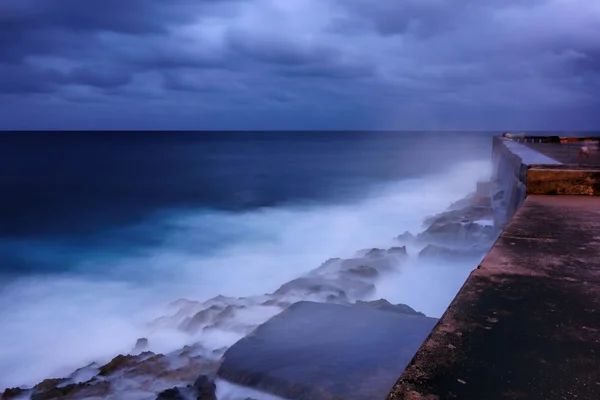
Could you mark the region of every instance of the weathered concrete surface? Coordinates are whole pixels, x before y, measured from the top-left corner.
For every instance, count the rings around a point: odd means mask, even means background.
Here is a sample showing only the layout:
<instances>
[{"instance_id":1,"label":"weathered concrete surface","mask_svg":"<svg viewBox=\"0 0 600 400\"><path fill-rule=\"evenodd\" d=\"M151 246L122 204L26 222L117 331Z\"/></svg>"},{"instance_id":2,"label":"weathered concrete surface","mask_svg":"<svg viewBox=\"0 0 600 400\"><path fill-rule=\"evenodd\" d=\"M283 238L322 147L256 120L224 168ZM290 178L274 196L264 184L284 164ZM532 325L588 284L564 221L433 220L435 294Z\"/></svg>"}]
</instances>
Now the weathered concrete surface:
<instances>
[{"instance_id":1,"label":"weathered concrete surface","mask_svg":"<svg viewBox=\"0 0 600 400\"><path fill-rule=\"evenodd\" d=\"M225 352L218 374L221 378L290 399L299 400L384 400L397 379L436 323L438 319L415 315L379 310L364 307L339 305L309 302L298 302L260 326L252 333L238 342Z\"/></svg>"},{"instance_id":2,"label":"weathered concrete surface","mask_svg":"<svg viewBox=\"0 0 600 400\"><path fill-rule=\"evenodd\" d=\"M479 267L470 276L446 312L397 382L388 399L453 399L470 400L559 399L598 400L600 393L600 198L583 196L543 196L533 195L528 197Z\"/></svg>"},{"instance_id":3,"label":"weathered concrete surface","mask_svg":"<svg viewBox=\"0 0 600 400\"><path fill-rule=\"evenodd\" d=\"M555 168L551 166L532 166L527 170L526 185L526 194L564 195L600 195L600 167L561 166L561 168Z\"/></svg>"},{"instance_id":4,"label":"weathered concrete surface","mask_svg":"<svg viewBox=\"0 0 600 400\"><path fill-rule=\"evenodd\" d=\"M596 137L587 137L583 138L561 138L559 142L549 143L525 143L526 146L553 159L565 164L579 164L581 160L579 158L579 151L583 145L589 146L589 143L598 143L600 138ZM595 165L600 166L600 152L596 151L592 151L588 160L584 160L587 165ZM548 164L543 161L538 164Z\"/></svg>"},{"instance_id":5,"label":"weathered concrete surface","mask_svg":"<svg viewBox=\"0 0 600 400\"><path fill-rule=\"evenodd\" d=\"M532 164L555 165L561 165L561 163L527 146L516 141L499 137L493 137L492 160L494 169L493 174L493 184L492 191L494 219L496 229L502 229L517 211L526 197L526 184L527 170ZM544 137L545 141L553 138ZM556 137L557 142L561 139Z\"/></svg>"}]
</instances>

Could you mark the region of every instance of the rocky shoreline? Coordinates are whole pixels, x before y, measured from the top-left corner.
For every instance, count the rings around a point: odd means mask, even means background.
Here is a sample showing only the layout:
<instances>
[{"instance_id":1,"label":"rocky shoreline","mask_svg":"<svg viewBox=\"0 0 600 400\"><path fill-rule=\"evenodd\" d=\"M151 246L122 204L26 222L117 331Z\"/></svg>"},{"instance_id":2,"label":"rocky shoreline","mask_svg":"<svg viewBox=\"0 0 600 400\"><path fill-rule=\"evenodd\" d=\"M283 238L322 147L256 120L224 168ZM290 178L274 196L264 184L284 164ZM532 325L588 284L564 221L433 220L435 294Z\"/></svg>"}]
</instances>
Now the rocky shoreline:
<instances>
[{"instance_id":1,"label":"rocky shoreline","mask_svg":"<svg viewBox=\"0 0 600 400\"><path fill-rule=\"evenodd\" d=\"M94 362L75 371L65 378L47 379L32 387L8 388L0 395L0 399L28 399L37 400L111 398L177 400L183 399L216 400L216 374L227 346L215 349L208 348L193 340L198 335L230 332L241 338L249 334L263 323L299 301L308 301L394 311L404 314L424 315L405 304L394 305L383 299L373 300L377 282L397 272L410 256L425 260L452 260L476 263L490 249L499 232L493 225L492 192L489 182L479 182L473 193L449 206L447 210L424 221L422 233L405 232L395 238L396 245L385 249L374 248L358 251L353 258L333 258L306 274L284 284L272 293L242 298L219 296L203 302L181 299L170 304L170 314L150 322L149 328L155 330L174 328L189 335L191 344L169 354L157 354L151 351L152 343L141 337L128 355L119 355L103 365ZM415 255L408 252L407 247L420 249Z\"/></svg>"}]
</instances>

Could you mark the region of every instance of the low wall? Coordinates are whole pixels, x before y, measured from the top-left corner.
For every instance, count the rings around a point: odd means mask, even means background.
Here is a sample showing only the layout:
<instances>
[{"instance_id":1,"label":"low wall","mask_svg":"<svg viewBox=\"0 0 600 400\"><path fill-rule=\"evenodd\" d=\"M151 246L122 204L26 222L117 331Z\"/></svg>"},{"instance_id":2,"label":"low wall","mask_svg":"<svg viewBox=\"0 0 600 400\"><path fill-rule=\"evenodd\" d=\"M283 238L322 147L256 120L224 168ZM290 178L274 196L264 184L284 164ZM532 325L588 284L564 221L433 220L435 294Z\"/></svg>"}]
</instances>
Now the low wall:
<instances>
[{"instance_id":1,"label":"low wall","mask_svg":"<svg viewBox=\"0 0 600 400\"><path fill-rule=\"evenodd\" d=\"M491 192L496 227L503 231L490 251L471 274L433 330L413 358L388 396L387 400L430 400L463 399L507 400L540 398L550 400L571 398L597 400L600 382L600 330L596 329L600 316L600 275L598 231L600 220L600 164L588 165L564 164L535 150L537 144L562 146L566 143L584 141L576 138L538 137L520 137L516 140L494 137L492 150L493 170Z\"/></svg>"},{"instance_id":2,"label":"low wall","mask_svg":"<svg viewBox=\"0 0 600 400\"><path fill-rule=\"evenodd\" d=\"M493 167L492 178L492 204L494 212L494 221L496 229L501 230L514 215L523 202L527 194L527 173L530 166L535 164L550 165L561 165L561 163L513 140L497 137L493 137L492 156Z\"/></svg>"}]
</instances>

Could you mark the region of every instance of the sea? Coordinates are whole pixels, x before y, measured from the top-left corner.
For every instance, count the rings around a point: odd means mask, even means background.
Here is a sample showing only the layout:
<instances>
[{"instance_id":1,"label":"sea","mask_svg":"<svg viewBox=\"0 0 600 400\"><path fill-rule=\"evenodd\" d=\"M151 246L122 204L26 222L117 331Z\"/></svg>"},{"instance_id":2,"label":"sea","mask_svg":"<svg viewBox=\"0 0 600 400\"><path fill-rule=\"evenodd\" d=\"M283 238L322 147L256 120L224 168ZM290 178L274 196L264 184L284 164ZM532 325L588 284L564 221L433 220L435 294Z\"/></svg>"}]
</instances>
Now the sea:
<instances>
[{"instance_id":1,"label":"sea","mask_svg":"<svg viewBox=\"0 0 600 400\"><path fill-rule=\"evenodd\" d=\"M4 132L0 136L0 388L34 384L48 377L60 377L97 359L109 359L130 348L143 335L147 322L160 316L167 303L182 298L204 301L215 296L251 296L270 292L333 257L347 257L360 249L389 245L395 236L406 231L419 232L425 217L444 211L450 204L474 190L476 181L489 178L492 132L91 132ZM377 287L378 296L395 303L404 303L430 316L440 317L475 265L441 265L436 268L411 268ZM164 345L182 346L183 337L165 334L156 339Z\"/></svg>"}]
</instances>

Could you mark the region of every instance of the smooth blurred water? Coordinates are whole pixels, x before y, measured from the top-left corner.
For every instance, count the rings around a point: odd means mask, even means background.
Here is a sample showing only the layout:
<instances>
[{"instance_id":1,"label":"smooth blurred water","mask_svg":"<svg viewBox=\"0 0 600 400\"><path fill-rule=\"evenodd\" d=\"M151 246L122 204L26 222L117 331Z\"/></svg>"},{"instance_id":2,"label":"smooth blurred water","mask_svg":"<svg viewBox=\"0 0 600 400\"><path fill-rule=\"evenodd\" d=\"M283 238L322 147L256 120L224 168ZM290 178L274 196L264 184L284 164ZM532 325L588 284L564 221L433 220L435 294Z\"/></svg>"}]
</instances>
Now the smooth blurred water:
<instances>
[{"instance_id":1,"label":"smooth blurred water","mask_svg":"<svg viewBox=\"0 0 600 400\"><path fill-rule=\"evenodd\" d=\"M348 257L361 248L392 245L392 238L406 230L418 231L425 216L438 212L473 189L477 179L487 178L491 148L490 134L408 133L134 133L74 132L70 133L4 133L0 137L0 280L0 387L31 383L52 376L61 376L92 361L110 359L120 352L128 352L137 337L150 335L145 324L161 313L165 304L181 297L203 300L220 294L237 297L263 294L312 269L330 257ZM391 301L404 302L433 316L439 316L465 278L471 266L448 266L444 269L407 266L407 270L378 290ZM151 339L171 350L186 343L179 333ZM230 344L235 335L213 338L219 346Z\"/></svg>"},{"instance_id":2,"label":"smooth blurred water","mask_svg":"<svg viewBox=\"0 0 600 400\"><path fill-rule=\"evenodd\" d=\"M0 271L13 274L58 271L70 268L75 258L97 251L128 253L135 247L160 245L165 230L177 229L167 225L157 227L155 221L165 214L188 210L222 210L240 212L258 208L283 206L293 204L337 204L348 203L364 197L372 186L442 171L458 161L487 158L491 147L490 134L410 133L262 132L180 133L156 132L46 132L42 133L2 133L0 139ZM213 233L205 236L204 248L209 249L227 240L216 228ZM21 255L30 252L32 245L37 251L24 259Z\"/></svg>"}]
</instances>

